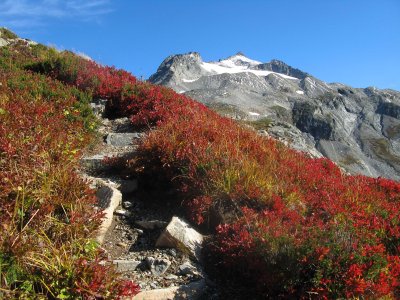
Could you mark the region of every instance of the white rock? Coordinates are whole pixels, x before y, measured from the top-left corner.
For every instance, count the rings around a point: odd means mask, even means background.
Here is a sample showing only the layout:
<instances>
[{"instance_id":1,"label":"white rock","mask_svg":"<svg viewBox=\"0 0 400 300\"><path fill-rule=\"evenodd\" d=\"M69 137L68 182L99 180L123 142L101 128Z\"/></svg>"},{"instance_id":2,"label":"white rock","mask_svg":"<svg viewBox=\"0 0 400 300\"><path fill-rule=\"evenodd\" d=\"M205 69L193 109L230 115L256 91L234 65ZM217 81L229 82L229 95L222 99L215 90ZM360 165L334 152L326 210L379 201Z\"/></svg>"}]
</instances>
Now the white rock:
<instances>
[{"instance_id":1,"label":"white rock","mask_svg":"<svg viewBox=\"0 0 400 300\"><path fill-rule=\"evenodd\" d=\"M10 43L8 41L2 38L0 38L0 47L8 45Z\"/></svg>"},{"instance_id":2,"label":"white rock","mask_svg":"<svg viewBox=\"0 0 400 300\"><path fill-rule=\"evenodd\" d=\"M120 204L122 200L122 193L113 187L108 185L106 189L110 192L105 194L108 198L107 200L101 201L99 199L99 202L107 202L108 206L108 207L104 209L104 213L105 213L102 223L99 228L98 233L96 240L97 240L99 244L102 244L104 240L105 236L105 235L112 224L114 211L116 210L116 209Z\"/></svg>"},{"instance_id":3,"label":"white rock","mask_svg":"<svg viewBox=\"0 0 400 300\"><path fill-rule=\"evenodd\" d=\"M122 216L126 216L126 217L130 216L130 213L128 211L121 209L119 209L114 212L116 215Z\"/></svg>"},{"instance_id":4,"label":"white rock","mask_svg":"<svg viewBox=\"0 0 400 300\"><path fill-rule=\"evenodd\" d=\"M176 248L182 251L186 251L198 260L200 260L203 238L203 236L194 229L187 223L177 217L173 217L171 221L159 237L156 243L156 247L169 247Z\"/></svg>"}]
</instances>

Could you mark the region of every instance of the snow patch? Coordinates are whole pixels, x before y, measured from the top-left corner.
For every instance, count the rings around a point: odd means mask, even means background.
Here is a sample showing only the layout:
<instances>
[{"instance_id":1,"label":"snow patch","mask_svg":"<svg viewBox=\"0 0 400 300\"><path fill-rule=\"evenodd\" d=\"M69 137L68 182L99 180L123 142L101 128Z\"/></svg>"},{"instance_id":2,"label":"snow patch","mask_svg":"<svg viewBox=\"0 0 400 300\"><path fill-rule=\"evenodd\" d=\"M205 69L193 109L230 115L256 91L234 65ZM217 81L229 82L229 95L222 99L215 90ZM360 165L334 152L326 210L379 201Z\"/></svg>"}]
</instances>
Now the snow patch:
<instances>
[{"instance_id":1,"label":"snow patch","mask_svg":"<svg viewBox=\"0 0 400 300\"><path fill-rule=\"evenodd\" d=\"M304 94L304 91L300 90L297 90L296 93L302 95Z\"/></svg>"},{"instance_id":2,"label":"snow patch","mask_svg":"<svg viewBox=\"0 0 400 300\"><path fill-rule=\"evenodd\" d=\"M237 65L232 61L228 62L228 60L227 60L215 63L209 63L203 62L199 65L206 71L215 74L222 74L226 73L230 74L241 73L246 73L244 72L252 73L258 76L266 76L270 74L275 74L282 77L287 79L298 80L298 79L290 76L270 71L262 70L254 70L249 68L249 66L243 66Z\"/></svg>"},{"instance_id":3,"label":"snow patch","mask_svg":"<svg viewBox=\"0 0 400 300\"><path fill-rule=\"evenodd\" d=\"M254 116L258 116L261 114L254 112L248 112L249 115Z\"/></svg>"},{"instance_id":4,"label":"snow patch","mask_svg":"<svg viewBox=\"0 0 400 300\"><path fill-rule=\"evenodd\" d=\"M182 79L183 82L187 82L188 83L197 81L199 79Z\"/></svg>"},{"instance_id":5,"label":"snow patch","mask_svg":"<svg viewBox=\"0 0 400 300\"><path fill-rule=\"evenodd\" d=\"M186 91L182 90L178 92L179 94L186 93L184 92Z\"/></svg>"},{"instance_id":6,"label":"snow patch","mask_svg":"<svg viewBox=\"0 0 400 300\"><path fill-rule=\"evenodd\" d=\"M245 63L250 66L256 66L262 64L262 62L257 61L250 59L245 56L241 54L237 54L226 59L218 62L216 63L222 66L230 67L234 67L240 65L241 63Z\"/></svg>"}]
</instances>

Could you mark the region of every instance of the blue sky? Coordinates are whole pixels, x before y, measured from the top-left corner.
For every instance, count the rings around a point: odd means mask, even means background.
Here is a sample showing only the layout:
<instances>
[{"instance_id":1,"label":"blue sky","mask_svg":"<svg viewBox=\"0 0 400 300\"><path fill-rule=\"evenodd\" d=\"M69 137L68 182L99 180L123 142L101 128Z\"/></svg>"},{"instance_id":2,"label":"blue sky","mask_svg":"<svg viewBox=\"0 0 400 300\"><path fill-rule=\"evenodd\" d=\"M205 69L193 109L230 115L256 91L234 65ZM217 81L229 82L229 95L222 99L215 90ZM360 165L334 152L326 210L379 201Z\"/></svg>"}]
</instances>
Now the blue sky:
<instances>
[{"instance_id":1,"label":"blue sky","mask_svg":"<svg viewBox=\"0 0 400 300\"><path fill-rule=\"evenodd\" d=\"M357 87L373 86L400 90L400 0L241 0L205 0L199 1L161 0L0 0L0 26L6 26L21 36L49 45L84 53L102 63L131 71L136 76L145 78L154 73L159 65L168 55L193 51L199 51L205 61L221 59L241 51L251 58L266 62L275 58L301 69L325 81L332 82L342 82Z\"/></svg>"}]
</instances>

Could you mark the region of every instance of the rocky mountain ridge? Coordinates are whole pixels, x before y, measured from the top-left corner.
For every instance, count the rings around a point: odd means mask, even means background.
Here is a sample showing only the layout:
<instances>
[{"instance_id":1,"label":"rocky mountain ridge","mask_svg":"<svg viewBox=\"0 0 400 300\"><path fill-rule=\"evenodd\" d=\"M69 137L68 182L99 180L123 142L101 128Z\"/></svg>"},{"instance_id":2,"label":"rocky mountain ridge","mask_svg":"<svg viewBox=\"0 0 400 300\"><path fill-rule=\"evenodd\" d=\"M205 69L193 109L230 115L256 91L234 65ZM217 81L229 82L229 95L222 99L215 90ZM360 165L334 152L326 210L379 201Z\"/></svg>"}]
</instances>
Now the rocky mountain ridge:
<instances>
[{"instance_id":1,"label":"rocky mountain ridge","mask_svg":"<svg viewBox=\"0 0 400 300\"><path fill-rule=\"evenodd\" d=\"M267 134L289 144L296 149L307 152L316 157L325 156L331 159L350 173L376 177L380 176L400 181L400 92L388 89L380 90L373 87L363 88L356 88L340 83L327 83L309 74L277 60L264 63L253 60L240 53L216 62L204 62L199 53L192 52L185 54L173 55L166 58L155 73L149 78L150 82L166 86L206 104L221 113L237 119L253 122L265 121Z\"/></svg>"}]
</instances>

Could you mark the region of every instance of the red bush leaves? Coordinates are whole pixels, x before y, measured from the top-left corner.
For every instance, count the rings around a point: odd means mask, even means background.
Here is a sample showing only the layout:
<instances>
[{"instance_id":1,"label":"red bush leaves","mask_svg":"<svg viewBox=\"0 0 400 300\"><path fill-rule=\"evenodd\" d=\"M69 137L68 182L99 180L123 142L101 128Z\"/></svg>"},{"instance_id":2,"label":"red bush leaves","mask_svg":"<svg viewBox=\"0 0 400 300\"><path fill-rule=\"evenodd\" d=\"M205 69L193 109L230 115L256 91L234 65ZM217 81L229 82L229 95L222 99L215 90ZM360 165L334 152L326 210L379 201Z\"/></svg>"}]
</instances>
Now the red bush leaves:
<instances>
[{"instance_id":1,"label":"red bush leaves","mask_svg":"<svg viewBox=\"0 0 400 300\"><path fill-rule=\"evenodd\" d=\"M94 118L88 104L89 96L72 87L63 84L58 81L14 67L6 71L1 65L2 56L0 59L0 255L0 297L32 299L47 297L51 298L114 299L120 295L135 295L139 288L131 282L120 282L115 271L101 263L102 255L92 239L101 221L102 213L97 211L94 206L96 200L92 191L88 189L87 183L77 175L77 163L83 149L93 138L89 130L93 125ZM108 72L113 72L121 77L128 73L118 72L111 68ZM103 91L100 85L99 93ZM87 79L83 75L79 78Z\"/></svg>"},{"instance_id":2,"label":"red bush leaves","mask_svg":"<svg viewBox=\"0 0 400 300\"><path fill-rule=\"evenodd\" d=\"M387 295L392 298L400 298L399 283L400 219L400 184L386 179L344 175L336 165L327 159L313 159L289 149L277 142L257 136L257 134L213 113L204 106L166 88L155 86L145 82L138 82L126 73L87 62L82 70L78 67L76 75L70 83L82 89L89 89L97 96L109 99L109 109L119 116L129 116L136 126L156 126L141 147L141 153L148 156L144 161L164 166L166 176L178 186L185 197L190 217L198 223L209 221L210 213L220 204L231 209L229 223L218 226L216 236L209 248L215 263L220 263L221 281L240 295L259 297L291 297L309 298L368 297L375 298ZM220 221L228 221L222 215Z\"/></svg>"}]
</instances>

